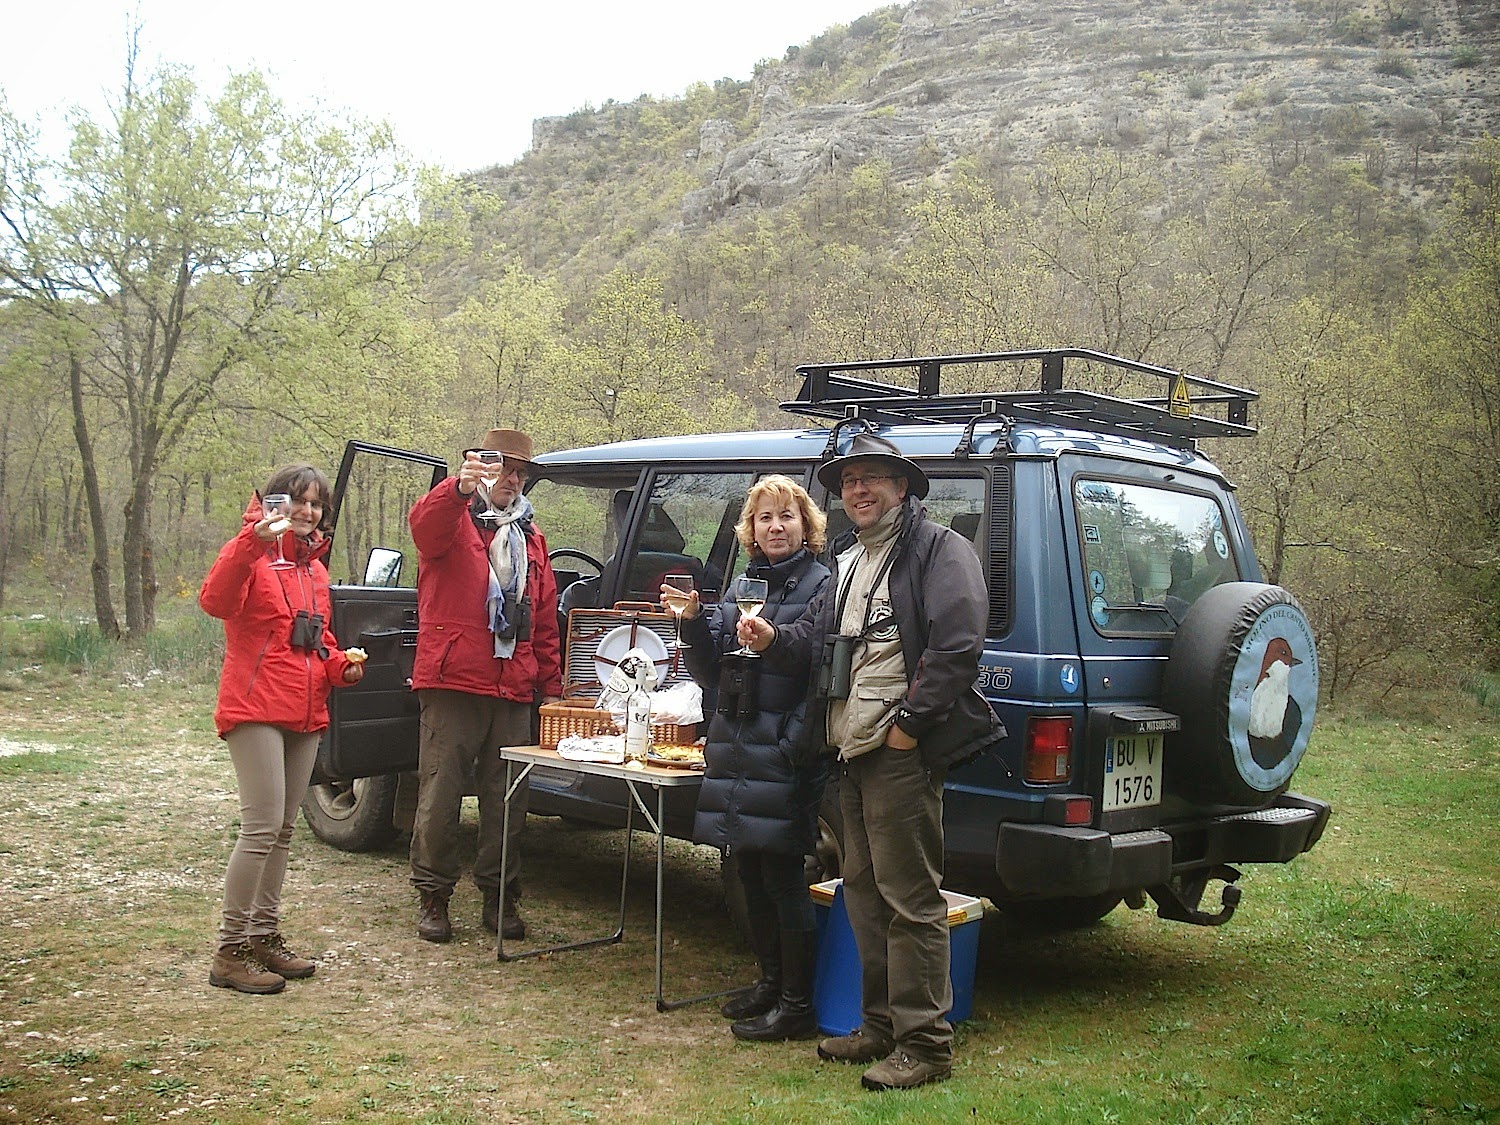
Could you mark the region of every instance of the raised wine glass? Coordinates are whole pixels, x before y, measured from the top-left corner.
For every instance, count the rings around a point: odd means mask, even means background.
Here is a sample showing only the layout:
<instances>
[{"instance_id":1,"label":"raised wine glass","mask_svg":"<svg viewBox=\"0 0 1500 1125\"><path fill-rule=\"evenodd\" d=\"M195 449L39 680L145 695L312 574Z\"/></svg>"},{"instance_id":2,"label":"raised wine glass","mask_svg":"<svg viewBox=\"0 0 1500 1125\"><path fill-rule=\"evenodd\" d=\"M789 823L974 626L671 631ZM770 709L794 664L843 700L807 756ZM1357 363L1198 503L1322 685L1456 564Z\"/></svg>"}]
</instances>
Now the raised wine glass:
<instances>
[{"instance_id":1,"label":"raised wine glass","mask_svg":"<svg viewBox=\"0 0 1500 1125\"><path fill-rule=\"evenodd\" d=\"M478 450L477 455L480 460L486 463L487 468L479 485L479 489L487 507L480 514L480 518L498 520L501 513L495 508L491 499L491 490L499 480L502 469L503 455L500 451L486 450Z\"/></svg>"},{"instance_id":2,"label":"raised wine glass","mask_svg":"<svg viewBox=\"0 0 1500 1125\"><path fill-rule=\"evenodd\" d=\"M669 588L662 591L662 601L674 616L674 628L673 641L675 649L680 650L691 646L682 640L680 629L681 617L690 600L688 595L695 587L693 575L685 573L669 573L663 577L663 586Z\"/></svg>"},{"instance_id":3,"label":"raised wine glass","mask_svg":"<svg viewBox=\"0 0 1500 1125\"><path fill-rule=\"evenodd\" d=\"M291 506L292 498L288 493L266 495L262 501L263 514L272 521L273 528L277 521L287 521ZM282 546L282 535L287 528L283 527L276 534L276 556L270 563L271 569L291 569L295 564L285 557Z\"/></svg>"},{"instance_id":4,"label":"raised wine glass","mask_svg":"<svg viewBox=\"0 0 1500 1125\"><path fill-rule=\"evenodd\" d=\"M743 617L754 618L761 613L768 595L768 584L766 580L740 576L734 580L732 592L736 605ZM733 655L752 657L760 656L746 645L742 645Z\"/></svg>"}]
</instances>

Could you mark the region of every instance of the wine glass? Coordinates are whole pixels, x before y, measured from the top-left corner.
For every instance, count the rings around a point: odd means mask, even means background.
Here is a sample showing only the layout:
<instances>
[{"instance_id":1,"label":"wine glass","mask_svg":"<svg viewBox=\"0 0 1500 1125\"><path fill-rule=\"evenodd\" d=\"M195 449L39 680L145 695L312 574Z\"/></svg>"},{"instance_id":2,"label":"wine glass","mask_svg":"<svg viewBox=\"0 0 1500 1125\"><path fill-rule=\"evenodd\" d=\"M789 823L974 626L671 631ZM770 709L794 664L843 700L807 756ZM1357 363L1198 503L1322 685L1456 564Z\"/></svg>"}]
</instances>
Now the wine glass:
<instances>
[{"instance_id":1,"label":"wine glass","mask_svg":"<svg viewBox=\"0 0 1500 1125\"><path fill-rule=\"evenodd\" d=\"M688 595L695 587L693 575L685 573L671 573L664 575L663 585L673 591L663 590L662 601L674 616L674 633L673 638L675 649L680 650L691 646L682 640L680 629L681 617L690 600Z\"/></svg>"},{"instance_id":2,"label":"wine glass","mask_svg":"<svg viewBox=\"0 0 1500 1125\"><path fill-rule=\"evenodd\" d=\"M272 521L273 530L276 522L286 520L291 507L292 498L288 493L268 494L262 500L263 514ZM276 556L269 565L274 569L284 569L294 567L294 563L285 557L282 547L282 535L287 528L283 527L276 534Z\"/></svg>"},{"instance_id":3,"label":"wine glass","mask_svg":"<svg viewBox=\"0 0 1500 1125\"><path fill-rule=\"evenodd\" d=\"M491 499L490 491L499 480L503 455L500 451L480 450L476 452L478 459L489 465L494 465L494 469L487 469L482 478L479 489L487 506L480 514L480 518L498 520L501 513L495 508Z\"/></svg>"},{"instance_id":4,"label":"wine glass","mask_svg":"<svg viewBox=\"0 0 1500 1125\"><path fill-rule=\"evenodd\" d=\"M742 617L753 618L759 615L763 608L768 594L768 584L766 580L741 576L735 579L731 592ZM743 645L731 655L754 657L759 655L751 650L747 645Z\"/></svg>"}]
</instances>

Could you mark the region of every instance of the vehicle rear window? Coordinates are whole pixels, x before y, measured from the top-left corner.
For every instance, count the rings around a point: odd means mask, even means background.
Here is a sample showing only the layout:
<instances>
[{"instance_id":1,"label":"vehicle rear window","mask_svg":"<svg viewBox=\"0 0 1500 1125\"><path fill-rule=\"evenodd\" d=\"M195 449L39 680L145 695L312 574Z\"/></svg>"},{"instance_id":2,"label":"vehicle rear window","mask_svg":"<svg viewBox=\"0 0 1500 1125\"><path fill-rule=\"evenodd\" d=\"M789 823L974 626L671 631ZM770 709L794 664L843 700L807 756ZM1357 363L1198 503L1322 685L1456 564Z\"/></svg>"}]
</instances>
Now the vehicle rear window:
<instances>
[{"instance_id":1,"label":"vehicle rear window","mask_svg":"<svg viewBox=\"0 0 1500 1125\"><path fill-rule=\"evenodd\" d=\"M1191 603L1212 586L1239 578L1225 529L1224 514L1215 496L1136 483L1094 478L1077 478L1073 490L1090 616L1096 629L1103 635L1170 635Z\"/></svg>"}]
</instances>

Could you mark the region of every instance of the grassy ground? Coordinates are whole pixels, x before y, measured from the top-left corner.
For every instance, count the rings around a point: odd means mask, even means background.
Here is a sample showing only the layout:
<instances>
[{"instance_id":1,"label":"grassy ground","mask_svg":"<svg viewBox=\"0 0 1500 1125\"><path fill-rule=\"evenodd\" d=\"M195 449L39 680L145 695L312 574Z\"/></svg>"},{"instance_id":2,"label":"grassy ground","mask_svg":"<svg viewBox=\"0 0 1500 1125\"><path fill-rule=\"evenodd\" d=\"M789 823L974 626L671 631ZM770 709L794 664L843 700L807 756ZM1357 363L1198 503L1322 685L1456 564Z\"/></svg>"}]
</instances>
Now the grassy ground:
<instances>
[{"instance_id":1,"label":"grassy ground","mask_svg":"<svg viewBox=\"0 0 1500 1125\"><path fill-rule=\"evenodd\" d=\"M479 898L465 886L454 900L459 939L442 948L418 941L402 852L350 856L325 847L298 825L285 916L294 946L320 958L318 975L264 999L209 988L206 978L220 882L237 818L232 771L210 725L210 687L140 675L72 675L36 669L0 673L0 679L0 1121L804 1121L973 1120L1019 1122L1360 1122L1500 1120L1500 943L1497 938L1500 724L1477 714L1420 723L1348 718L1323 721L1297 786L1334 802L1335 818L1321 846L1292 865L1248 870L1239 914L1220 930L1182 926L1122 908L1093 928L1065 935L1012 932L992 910L983 923L973 1018L959 1027L953 1080L911 1093L865 1094L854 1069L816 1061L812 1044L739 1044L708 1003L658 1015L652 1004L650 865L638 863L623 944L503 965L478 927ZM604 932L617 906L619 835L531 819L527 917L538 938ZM669 875L667 993L681 996L747 980L752 966L721 912L714 854L674 844Z\"/></svg>"}]
</instances>

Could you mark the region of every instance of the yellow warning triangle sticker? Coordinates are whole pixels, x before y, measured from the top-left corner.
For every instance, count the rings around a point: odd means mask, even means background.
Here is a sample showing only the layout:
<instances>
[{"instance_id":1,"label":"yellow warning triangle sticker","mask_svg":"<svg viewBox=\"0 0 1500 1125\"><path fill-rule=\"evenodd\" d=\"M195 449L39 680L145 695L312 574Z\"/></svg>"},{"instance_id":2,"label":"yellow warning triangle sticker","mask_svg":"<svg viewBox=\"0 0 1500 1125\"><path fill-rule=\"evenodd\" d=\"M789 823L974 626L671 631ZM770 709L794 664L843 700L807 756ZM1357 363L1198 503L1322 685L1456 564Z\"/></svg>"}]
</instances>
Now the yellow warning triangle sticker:
<instances>
[{"instance_id":1,"label":"yellow warning triangle sticker","mask_svg":"<svg viewBox=\"0 0 1500 1125\"><path fill-rule=\"evenodd\" d=\"M1171 417L1187 418L1191 416L1191 401L1187 381L1180 373L1173 377L1171 386L1169 404L1169 413Z\"/></svg>"}]
</instances>

